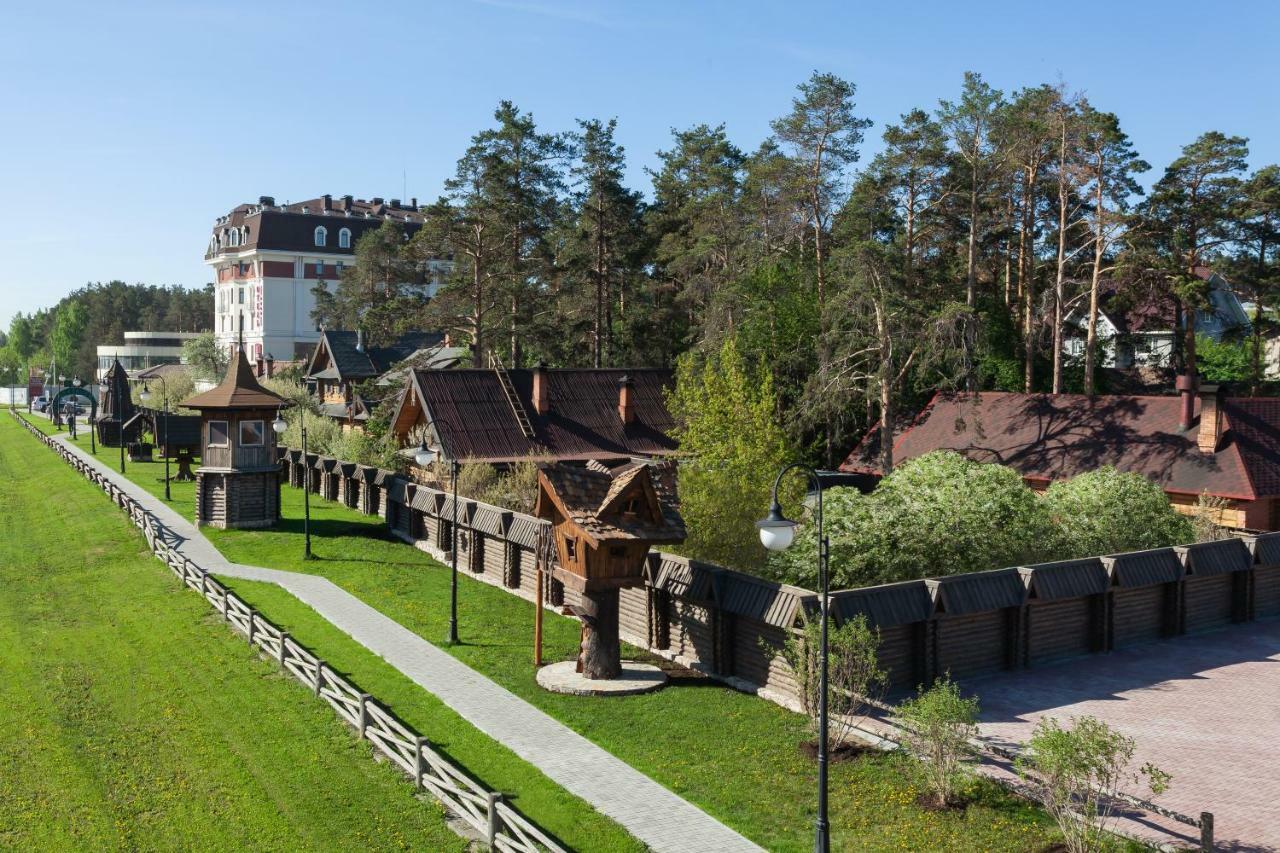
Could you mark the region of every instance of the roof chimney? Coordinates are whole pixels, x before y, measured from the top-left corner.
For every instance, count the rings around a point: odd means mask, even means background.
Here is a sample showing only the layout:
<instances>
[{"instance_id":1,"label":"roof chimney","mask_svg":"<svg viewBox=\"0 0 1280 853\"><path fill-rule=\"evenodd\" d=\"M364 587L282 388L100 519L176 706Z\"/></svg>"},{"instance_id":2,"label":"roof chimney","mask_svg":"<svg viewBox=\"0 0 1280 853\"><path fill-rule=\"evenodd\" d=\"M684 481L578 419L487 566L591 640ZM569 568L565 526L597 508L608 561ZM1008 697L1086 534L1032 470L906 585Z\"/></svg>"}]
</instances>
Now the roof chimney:
<instances>
[{"instance_id":1,"label":"roof chimney","mask_svg":"<svg viewBox=\"0 0 1280 853\"><path fill-rule=\"evenodd\" d=\"M1222 414L1219 402L1219 386L1214 384L1207 384L1200 387L1199 392L1201 407L1200 422L1197 439L1198 446L1201 452L1207 454L1212 454L1216 452L1222 433Z\"/></svg>"},{"instance_id":2,"label":"roof chimney","mask_svg":"<svg viewBox=\"0 0 1280 853\"><path fill-rule=\"evenodd\" d=\"M1179 430L1185 432L1192 427L1194 419L1194 403L1197 383L1195 375L1183 374L1176 377L1176 388L1180 397L1180 409Z\"/></svg>"},{"instance_id":3,"label":"roof chimney","mask_svg":"<svg viewBox=\"0 0 1280 853\"><path fill-rule=\"evenodd\" d=\"M533 371L532 400L535 411L539 414L547 414L549 410L549 401L547 368L545 362L540 360L535 366Z\"/></svg>"},{"instance_id":4,"label":"roof chimney","mask_svg":"<svg viewBox=\"0 0 1280 853\"><path fill-rule=\"evenodd\" d=\"M258 198L259 204L270 207L270 206L274 206L275 202L274 197L270 196L263 195Z\"/></svg>"},{"instance_id":5,"label":"roof chimney","mask_svg":"<svg viewBox=\"0 0 1280 853\"><path fill-rule=\"evenodd\" d=\"M364 351L364 338L362 329L358 329L357 332L356 351L363 353Z\"/></svg>"},{"instance_id":6,"label":"roof chimney","mask_svg":"<svg viewBox=\"0 0 1280 853\"><path fill-rule=\"evenodd\" d=\"M413 210L418 210L418 202L416 197L411 197L411 206Z\"/></svg>"},{"instance_id":7,"label":"roof chimney","mask_svg":"<svg viewBox=\"0 0 1280 853\"><path fill-rule=\"evenodd\" d=\"M272 378L274 374L274 365L275 361L273 355L268 352L265 359L266 373L267 378Z\"/></svg>"},{"instance_id":8,"label":"roof chimney","mask_svg":"<svg viewBox=\"0 0 1280 853\"><path fill-rule=\"evenodd\" d=\"M634 392L633 383L629 375L624 374L619 382L619 392L618 411L620 419L624 426L633 423L635 419L634 402Z\"/></svg>"},{"instance_id":9,"label":"roof chimney","mask_svg":"<svg viewBox=\"0 0 1280 853\"><path fill-rule=\"evenodd\" d=\"M332 197L329 193L322 196L322 206L323 210L328 211L332 209Z\"/></svg>"},{"instance_id":10,"label":"roof chimney","mask_svg":"<svg viewBox=\"0 0 1280 853\"><path fill-rule=\"evenodd\" d=\"M342 196L340 206L341 210L349 211L352 209L353 203L353 195L346 195Z\"/></svg>"}]
</instances>

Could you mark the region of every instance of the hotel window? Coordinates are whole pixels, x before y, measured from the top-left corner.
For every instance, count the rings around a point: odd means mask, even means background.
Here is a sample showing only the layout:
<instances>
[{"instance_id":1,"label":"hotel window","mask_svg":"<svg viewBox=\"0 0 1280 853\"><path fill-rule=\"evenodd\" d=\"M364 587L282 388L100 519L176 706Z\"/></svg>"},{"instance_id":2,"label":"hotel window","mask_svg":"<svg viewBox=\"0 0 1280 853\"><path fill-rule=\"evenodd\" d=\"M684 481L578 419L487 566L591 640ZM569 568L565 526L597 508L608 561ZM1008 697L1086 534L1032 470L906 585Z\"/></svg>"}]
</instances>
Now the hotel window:
<instances>
[{"instance_id":1,"label":"hotel window","mask_svg":"<svg viewBox=\"0 0 1280 853\"><path fill-rule=\"evenodd\" d=\"M339 248L351 248L351 233L349 229L344 228L339 231Z\"/></svg>"},{"instance_id":2,"label":"hotel window","mask_svg":"<svg viewBox=\"0 0 1280 853\"><path fill-rule=\"evenodd\" d=\"M228 446L228 422L224 420L210 420L208 426L208 445L211 447L224 447Z\"/></svg>"},{"instance_id":3,"label":"hotel window","mask_svg":"<svg viewBox=\"0 0 1280 853\"><path fill-rule=\"evenodd\" d=\"M327 237L327 230L322 226L316 228L314 232L314 244L318 247L322 247L326 245Z\"/></svg>"},{"instance_id":4,"label":"hotel window","mask_svg":"<svg viewBox=\"0 0 1280 853\"><path fill-rule=\"evenodd\" d=\"M324 275L324 264L321 262L317 262L315 265L315 272L318 277Z\"/></svg>"},{"instance_id":5,"label":"hotel window","mask_svg":"<svg viewBox=\"0 0 1280 853\"><path fill-rule=\"evenodd\" d=\"M241 287L237 289L237 303L243 305L245 301L245 289Z\"/></svg>"}]
</instances>

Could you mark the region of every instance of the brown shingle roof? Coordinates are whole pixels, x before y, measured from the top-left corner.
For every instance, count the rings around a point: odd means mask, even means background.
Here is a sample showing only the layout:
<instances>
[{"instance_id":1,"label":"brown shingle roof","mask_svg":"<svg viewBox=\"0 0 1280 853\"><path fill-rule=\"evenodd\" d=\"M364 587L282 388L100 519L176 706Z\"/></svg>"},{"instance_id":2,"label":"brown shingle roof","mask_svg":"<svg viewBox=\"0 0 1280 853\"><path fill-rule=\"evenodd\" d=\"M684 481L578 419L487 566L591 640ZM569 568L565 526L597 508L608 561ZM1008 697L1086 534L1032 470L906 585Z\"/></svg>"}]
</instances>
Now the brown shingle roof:
<instances>
[{"instance_id":1,"label":"brown shingle roof","mask_svg":"<svg viewBox=\"0 0 1280 853\"><path fill-rule=\"evenodd\" d=\"M187 399L181 405L187 408L202 409L253 409L278 407L285 404L285 399L265 389L257 381L242 350L237 348L223 381L215 388Z\"/></svg>"},{"instance_id":2,"label":"brown shingle roof","mask_svg":"<svg viewBox=\"0 0 1280 853\"><path fill-rule=\"evenodd\" d=\"M654 542L680 542L686 537L684 523L670 496L658 490L647 465L629 466L615 477L609 473L571 465L542 465L540 473L559 504L575 524L594 539L638 539ZM657 500L660 522L645 511L629 517L613 506L614 499L633 486L644 489L651 500Z\"/></svg>"},{"instance_id":3,"label":"brown shingle roof","mask_svg":"<svg viewBox=\"0 0 1280 853\"><path fill-rule=\"evenodd\" d=\"M1195 495L1205 492L1227 498L1251 500L1280 494L1280 474L1275 467L1280 455L1280 401L1267 398L1225 398L1219 406L1224 415L1224 432L1216 454L1203 454L1197 447L1197 425L1186 431L1179 430L1180 399L1173 396L1089 396L984 392L978 395L939 393L906 431L895 440L894 457L896 463L939 449L956 450L972 460L1009 465L1027 479L1045 481L1064 479L1108 465L1149 477L1167 491ZM879 473L872 451L877 445L875 435L867 435L839 468L848 473Z\"/></svg>"},{"instance_id":4,"label":"brown shingle roof","mask_svg":"<svg viewBox=\"0 0 1280 853\"><path fill-rule=\"evenodd\" d=\"M547 369L549 411L539 414L532 404L533 370L523 369L509 370L514 389L532 425L535 438L529 439L521 430L495 370L457 369L445 371L415 370L412 377L447 458L499 462L515 461L529 457L578 460L671 454L678 445L668 434L676 425L665 404L664 391L672 382L672 371L661 369ZM619 380L625 375L631 378L635 421L624 425L618 413Z\"/></svg>"}]
</instances>

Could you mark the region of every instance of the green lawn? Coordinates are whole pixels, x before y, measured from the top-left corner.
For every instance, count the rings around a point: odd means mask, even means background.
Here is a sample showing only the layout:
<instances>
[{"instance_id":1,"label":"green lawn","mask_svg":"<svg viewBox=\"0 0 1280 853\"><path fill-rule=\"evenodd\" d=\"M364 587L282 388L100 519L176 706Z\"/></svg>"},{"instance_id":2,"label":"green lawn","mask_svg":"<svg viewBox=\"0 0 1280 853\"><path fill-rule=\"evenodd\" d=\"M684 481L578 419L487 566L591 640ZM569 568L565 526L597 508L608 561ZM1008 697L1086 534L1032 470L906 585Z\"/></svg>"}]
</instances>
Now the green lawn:
<instances>
[{"instance_id":1,"label":"green lawn","mask_svg":"<svg viewBox=\"0 0 1280 853\"><path fill-rule=\"evenodd\" d=\"M546 693L536 686L531 660L533 605L504 591L464 576L460 588L459 622L463 643L449 652L771 850L811 849L815 767L797 748L808 736L804 719L773 704L702 679L687 680L652 695L603 700ZM302 560L301 490L282 489L284 523L273 531L208 531L211 540L233 561L323 575L434 643L446 635L448 615L448 571L425 554L387 537L382 522L312 496L314 561ZM947 849L952 850L1034 850L1051 842L1054 835L1038 810L986 783L976 785L976 800L965 812L926 812L915 806L916 791L902 779L889 758L876 758L833 765L831 773L831 815L834 846L849 850ZM331 655L321 621L276 588L236 584L237 591L326 657ZM548 661L573 657L578 641L578 622L549 614L545 624L545 651ZM163 492L158 463L129 465L128 475L158 495ZM189 518L193 512L192 484L173 484L173 504ZM352 668L356 679L365 684L364 671Z\"/></svg>"},{"instance_id":2,"label":"green lawn","mask_svg":"<svg viewBox=\"0 0 1280 853\"><path fill-rule=\"evenodd\" d=\"M50 850L200 849L204 850L465 849L435 804L418 802L402 775L377 762L329 710L238 642L199 597L180 590L123 515L61 461L0 415L0 694L0 848Z\"/></svg>"}]
</instances>

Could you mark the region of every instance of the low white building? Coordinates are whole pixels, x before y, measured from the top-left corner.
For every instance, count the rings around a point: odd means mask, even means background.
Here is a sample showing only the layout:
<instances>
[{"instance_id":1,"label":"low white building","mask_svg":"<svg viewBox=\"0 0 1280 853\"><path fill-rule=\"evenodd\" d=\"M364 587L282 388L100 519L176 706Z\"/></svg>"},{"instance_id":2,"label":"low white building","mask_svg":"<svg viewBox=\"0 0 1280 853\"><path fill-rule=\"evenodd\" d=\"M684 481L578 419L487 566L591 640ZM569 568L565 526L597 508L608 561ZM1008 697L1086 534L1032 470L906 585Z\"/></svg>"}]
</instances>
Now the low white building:
<instances>
[{"instance_id":1,"label":"low white building","mask_svg":"<svg viewBox=\"0 0 1280 853\"><path fill-rule=\"evenodd\" d=\"M182 348L186 341L199 337L199 332L159 332L127 331L123 333L123 344L97 345L97 360L94 381L102 384L108 371L117 358L130 376L142 370L164 364L176 364L181 362Z\"/></svg>"}]
</instances>

